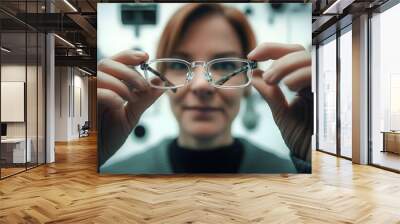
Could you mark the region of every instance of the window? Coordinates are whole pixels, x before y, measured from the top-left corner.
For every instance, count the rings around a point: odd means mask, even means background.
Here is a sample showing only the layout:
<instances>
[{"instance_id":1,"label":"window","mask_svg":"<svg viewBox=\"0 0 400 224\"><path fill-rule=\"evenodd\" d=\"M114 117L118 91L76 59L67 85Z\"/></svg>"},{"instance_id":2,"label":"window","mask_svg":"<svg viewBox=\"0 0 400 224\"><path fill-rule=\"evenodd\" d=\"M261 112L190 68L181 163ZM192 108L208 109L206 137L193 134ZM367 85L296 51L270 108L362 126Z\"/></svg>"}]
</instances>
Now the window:
<instances>
[{"instance_id":1,"label":"window","mask_svg":"<svg viewBox=\"0 0 400 224\"><path fill-rule=\"evenodd\" d=\"M336 40L334 35L331 41L319 46L318 51L318 121L318 149L324 151L332 153L336 153L336 109Z\"/></svg>"},{"instance_id":2,"label":"window","mask_svg":"<svg viewBox=\"0 0 400 224\"><path fill-rule=\"evenodd\" d=\"M372 164L398 170L400 170L400 132L395 132L400 130L400 107L399 103L400 87L400 64L398 59L398 55L400 51L400 34L395 27L398 27L398 21L400 21L400 6L399 4L381 13L373 15L371 22L372 35L371 52L371 97L370 101L371 107L370 115L371 125L370 135L372 141L371 160Z\"/></svg>"},{"instance_id":3,"label":"window","mask_svg":"<svg viewBox=\"0 0 400 224\"><path fill-rule=\"evenodd\" d=\"M352 158L352 34L351 27L348 27L351 29L344 33L340 37L340 154L345 157Z\"/></svg>"}]
</instances>

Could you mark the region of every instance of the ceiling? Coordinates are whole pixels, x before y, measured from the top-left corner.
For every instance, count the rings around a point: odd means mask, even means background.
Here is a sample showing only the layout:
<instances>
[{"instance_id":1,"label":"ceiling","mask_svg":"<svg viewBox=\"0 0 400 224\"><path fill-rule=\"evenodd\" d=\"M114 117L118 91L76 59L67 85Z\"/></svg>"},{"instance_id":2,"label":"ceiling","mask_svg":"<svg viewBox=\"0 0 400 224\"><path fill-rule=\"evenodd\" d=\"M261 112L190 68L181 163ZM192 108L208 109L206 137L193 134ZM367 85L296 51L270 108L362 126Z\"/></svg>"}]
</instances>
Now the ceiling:
<instances>
[{"instance_id":1,"label":"ceiling","mask_svg":"<svg viewBox=\"0 0 400 224\"><path fill-rule=\"evenodd\" d=\"M0 24L2 32L2 45L13 51L2 58L13 61L23 60L27 54L27 58L32 58L38 49L36 44L30 42L34 35L30 35L29 32L37 33L50 32L56 33L61 38L55 37L55 43L56 65L60 65L79 66L95 73L96 67L96 28L97 24L96 13L97 0L70 0L66 2L62 0L26 0L0 0ZM27 30L28 35L24 35ZM66 40L69 44L62 40ZM44 46L39 45L39 48ZM49 13L50 9L52 13Z\"/></svg>"},{"instance_id":2,"label":"ceiling","mask_svg":"<svg viewBox=\"0 0 400 224\"><path fill-rule=\"evenodd\" d=\"M391 0L312 0L313 7L312 28L312 34L313 44L316 44L320 42L335 33L336 31L341 29L352 23L353 17L356 17L363 13L370 11L371 12Z\"/></svg>"}]
</instances>

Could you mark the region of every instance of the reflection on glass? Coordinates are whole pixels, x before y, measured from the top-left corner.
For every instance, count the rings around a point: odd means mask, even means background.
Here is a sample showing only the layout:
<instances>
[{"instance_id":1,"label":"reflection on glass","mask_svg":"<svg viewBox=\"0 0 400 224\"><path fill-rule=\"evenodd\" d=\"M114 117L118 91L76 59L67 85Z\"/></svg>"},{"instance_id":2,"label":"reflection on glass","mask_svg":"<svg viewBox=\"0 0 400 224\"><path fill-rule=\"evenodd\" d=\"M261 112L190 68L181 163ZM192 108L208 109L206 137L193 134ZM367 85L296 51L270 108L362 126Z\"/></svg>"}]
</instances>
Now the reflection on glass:
<instances>
[{"instance_id":1,"label":"reflection on glass","mask_svg":"<svg viewBox=\"0 0 400 224\"><path fill-rule=\"evenodd\" d=\"M37 165L37 152L38 148L37 139L37 71L38 73L37 66L37 42L38 38L36 32L28 32L27 35L27 60L27 80L26 84L27 94L27 109L26 107L27 115L27 136L28 150L30 147L30 154L27 163L28 169Z\"/></svg>"},{"instance_id":2,"label":"reflection on glass","mask_svg":"<svg viewBox=\"0 0 400 224\"><path fill-rule=\"evenodd\" d=\"M7 125L7 135L1 140L2 174L2 178L25 170L25 162L30 159L29 145L27 145L26 136L26 121L24 115L25 109L26 71L26 34L23 32L17 32L13 33L2 33L1 38L2 46L5 46L10 49L10 52L1 51L1 88L2 94L1 115L1 121Z\"/></svg>"},{"instance_id":3,"label":"reflection on glass","mask_svg":"<svg viewBox=\"0 0 400 224\"><path fill-rule=\"evenodd\" d=\"M319 61L318 76L318 89L319 99L318 107L319 119L318 123L319 127L318 140L318 145L319 149L327 152L336 153L336 41L335 39L325 44L320 46L318 50Z\"/></svg>"},{"instance_id":4,"label":"reflection on glass","mask_svg":"<svg viewBox=\"0 0 400 224\"><path fill-rule=\"evenodd\" d=\"M351 31L344 33L340 38L340 70L341 68L340 77L340 119L341 135L340 139L341 145L340 147L341 151L341 155L347 157L352 158L352 35Z\"/></svg>"}]
</instances>

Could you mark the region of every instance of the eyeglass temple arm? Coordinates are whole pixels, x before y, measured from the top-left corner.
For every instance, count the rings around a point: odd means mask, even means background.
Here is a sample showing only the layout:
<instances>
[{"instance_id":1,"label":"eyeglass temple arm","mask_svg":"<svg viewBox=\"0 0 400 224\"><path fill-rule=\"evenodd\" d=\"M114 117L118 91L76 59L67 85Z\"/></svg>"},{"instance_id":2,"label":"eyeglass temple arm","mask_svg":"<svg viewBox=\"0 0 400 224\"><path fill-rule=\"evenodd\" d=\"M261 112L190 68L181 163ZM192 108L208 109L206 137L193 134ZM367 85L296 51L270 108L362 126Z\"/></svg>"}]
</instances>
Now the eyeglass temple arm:
<instances>
[{"instance_id":1,"label":"eyeglass temple arm","mask_svg":"<svg viewBox=\"0 0 400 224\"><path fill-rule=\"evenodd\" d=\"M157 76L163 81L167 83L167 85L172 86L173 86L175 85L171 82L161 74L157 71L151 67L146 63L142 63L140 66L142 70L147 70L151 72ZM176 93L177 90L175 89L171 89L172 92Z\"/></svg>"},{"instance_id":2,"label":"eyeglass temple arm","mask_svg":"<svg viewBox=\"0 0 400 224\"><path fill-rule=\"evenodd\" d=\"M241 67L235 71L222 77L214 83L220 85L221 85L228 81L229 79L238 74L247 70L248 70L248 68L247 66L243 66ZM250 68L253 69L257 68L257 63L254 61L250 61Z\"/></svg>"}]
</instances>

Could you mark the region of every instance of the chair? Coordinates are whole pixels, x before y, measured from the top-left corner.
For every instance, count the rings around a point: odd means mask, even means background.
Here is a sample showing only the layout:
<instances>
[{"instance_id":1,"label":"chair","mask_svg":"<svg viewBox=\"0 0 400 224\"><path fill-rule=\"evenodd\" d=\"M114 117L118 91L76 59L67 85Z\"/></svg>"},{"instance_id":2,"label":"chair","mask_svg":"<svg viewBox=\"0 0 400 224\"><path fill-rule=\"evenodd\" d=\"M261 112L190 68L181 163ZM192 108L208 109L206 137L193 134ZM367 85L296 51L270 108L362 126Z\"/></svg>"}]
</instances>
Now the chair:
<instances>
[{"instance_id":1,"label":"chair","mask_svg":"<svg viewBox=\"0 0 400 224\"><path fill-rule=\"evenodd\" d=\"M78 123L78 128L79 138L83 137L87 137L89 135L89 131L90 127L89 121L85 121L84 125L80 126Z\"/></svg>"}]
</instances>

